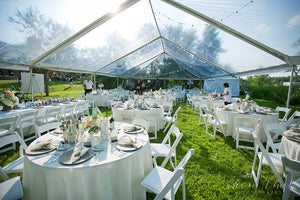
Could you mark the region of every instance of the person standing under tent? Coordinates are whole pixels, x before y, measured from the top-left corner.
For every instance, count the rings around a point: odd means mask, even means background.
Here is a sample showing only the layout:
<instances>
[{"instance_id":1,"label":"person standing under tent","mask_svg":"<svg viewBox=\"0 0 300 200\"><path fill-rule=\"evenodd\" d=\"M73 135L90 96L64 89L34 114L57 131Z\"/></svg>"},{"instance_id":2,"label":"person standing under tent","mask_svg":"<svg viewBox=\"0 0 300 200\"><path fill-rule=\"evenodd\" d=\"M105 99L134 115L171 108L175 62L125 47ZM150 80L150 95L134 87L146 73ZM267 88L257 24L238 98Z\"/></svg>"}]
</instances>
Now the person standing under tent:
<instances>
[{"instance_id":1,"label":"person standing under tent","mask_svg":"<svg viewBox=\"0 0 300 200\"><path fill-rule=\"evenodd\" d=\"M225 96L224 97L224 104L227 105L232 103L232 99L231 90L229 87L229 84L227 83L223 83L224 93L222 94L221 92L221 95Z\"/></svg>"},{"instance_id":2,"label":"person standing under tent","mask_svg":"<svg viewBox=\"0 0 300 200\"><path fill-rule=\"evenodd\" d=\"M104 85L100 79L99 85L98 83L98 87L102 90L104 87Z\"/></svg>"},{"instance_id":3,"label":"person standing under tent","mask_svg":"<svg viewBox=\"0 0 300 200\"><path fill-rule=\"evenodd\" d=\"M156 80L156 90L159 90L160 88L160 82L158 78Z\"/></svg>"},{"instance_id":4,"label":"person standing under tent","mask_svg":"<svg viewBox=\"0 0 300 200\"><path fill-rule=\"evenodd\" d=\"M92 87L93 89L94 85L92 81L88 76L87 79L84 81L85 95L92 92Z\"/></svg>"},{"instance_id":5,"label":"person standing under tent","mask_svg":"<svg viewBox=\"0 0 300 200\"><path fill-rule=\"evenodd\" d=\"M136 85L136 94L141 95L141 81L139 80L138 79L135 85Z\"/></svg>"}]
</instances>

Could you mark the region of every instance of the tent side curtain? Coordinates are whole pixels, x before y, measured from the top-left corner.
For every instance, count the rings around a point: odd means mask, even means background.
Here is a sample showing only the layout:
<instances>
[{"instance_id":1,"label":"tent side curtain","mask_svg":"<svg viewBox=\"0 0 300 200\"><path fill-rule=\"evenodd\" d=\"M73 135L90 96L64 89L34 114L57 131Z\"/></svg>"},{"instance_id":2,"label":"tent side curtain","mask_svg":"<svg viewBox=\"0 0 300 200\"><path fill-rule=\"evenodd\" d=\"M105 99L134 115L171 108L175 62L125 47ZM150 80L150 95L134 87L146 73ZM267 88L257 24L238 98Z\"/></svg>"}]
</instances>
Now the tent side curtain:
<instances>
[{"instance_id":1,"label":"tent side curtain","mask_svg":"<svg viewBox=\"0 0 300 200\"><path fill-rule=\"evenodd\" d=\"M213 92L222 93L224 92L223 83L227 82L229 84L229 88L231 89L232 96L239 96L239 79L237 78L219 78L215 79L208 79L204 80L204 90L205 90L211 93Z\"/></svg>"}]
</instances>

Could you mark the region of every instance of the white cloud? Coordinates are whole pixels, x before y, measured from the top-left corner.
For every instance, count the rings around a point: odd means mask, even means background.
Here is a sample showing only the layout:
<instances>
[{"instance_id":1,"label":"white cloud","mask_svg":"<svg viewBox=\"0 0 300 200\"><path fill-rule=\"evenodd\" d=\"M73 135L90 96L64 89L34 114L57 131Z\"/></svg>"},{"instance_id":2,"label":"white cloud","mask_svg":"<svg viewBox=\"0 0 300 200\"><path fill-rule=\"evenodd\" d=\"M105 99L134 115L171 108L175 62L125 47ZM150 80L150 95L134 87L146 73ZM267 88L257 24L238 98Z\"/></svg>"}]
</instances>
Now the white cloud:
<instances>
[{"instance_id":1,"label":"white cloud","mask_svg":"<svg viewBox=\"0 0 300 200\"><path fill-rule=\"evenodd\" d=\"M297 26L299 26L300 24L300 14L299 14L295 16L288 21L288 26L291 28Z\"/></svg>"},{"instance_id":2,"label":"white cloud","mask_svg":"<svg viewBox=\"0 0 300 200\"><path fill-rule=\"evenodd\" d=\"M270 33L271 29L271 27L267 25L263 24L260 24L255 27L255 31L257 34L264 35L268 35Z\"/></svg>"}]
</instances>

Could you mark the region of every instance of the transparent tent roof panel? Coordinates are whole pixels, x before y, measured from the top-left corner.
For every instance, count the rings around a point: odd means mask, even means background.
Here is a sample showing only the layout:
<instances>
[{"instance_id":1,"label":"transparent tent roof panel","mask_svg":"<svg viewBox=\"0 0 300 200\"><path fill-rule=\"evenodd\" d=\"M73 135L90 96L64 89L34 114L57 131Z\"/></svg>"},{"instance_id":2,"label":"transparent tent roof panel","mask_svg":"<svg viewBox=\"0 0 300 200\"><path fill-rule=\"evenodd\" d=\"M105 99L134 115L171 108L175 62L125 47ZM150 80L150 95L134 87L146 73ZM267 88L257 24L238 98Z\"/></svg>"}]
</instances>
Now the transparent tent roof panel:
<instances>
[{"instance_id":1,"label":"transparent tent roof panel","mask_svg":"<svg viewBox=\"0 0 300 200\"><path fill-rule=\"evenodd\" d=\"M0 1L0 23L2 28L0 34L0 61L20 63L27 64L63 41L105 13L113 6L108 1L103 7L103 1L98 1L98 2L90 0L82 1L60 0L46 1L35 0L25 1L12 0L10 1ZM24 24L25 20L27 28L22 28L19 23L15 23L8 20L11 16L15 20ZM120 3L125 0L121 0L114 3ZM17 16L16 12L20 10L20 14ZM86 13L83 15L77 13L79 13ZM87 10L90 12L85 12Z\"/></svg>"},{"instance_id":2,"label":"transparent tent roof panel","mask_svg":"<svg viewBox=\"0 0 300 200\"><path fill-rule=\"evenodd\" d=\"M116 60L134 52L137 49L159 37L158 31L155 27L155 24L153 16L148 4L144 1L140 1L90 32L72 44L72 51L70 51L72 57L75 57L70 65L70 60L66 57L65 57L55 63L63 67L68 65L75 68L80 65L92 71L96 71L104 66L108 65ZM45 63L51 63L53 59L63 51L63 50L52 57L45 61Z\"/></svg>"},{"instance_id":3,"label":"transparent tent roof panel","mask_svg":"<svg viewBox=\"0 0 300 200\"><path fill-rule=\"evenodd\" d=\"M159 28L163 37L181 47L218 66L224 67L231 72L238 72L282 64L285 62L265 52L223 31L208 24L202 20L184 12L163 2L155 0L153 4L155 14Z\"/></svg>"},{"instance_id":4,"label":"transparent tent roof panel","mask_svg":"<svg viewBox=\"0 0 300 200\"><path fill-rule=\"evenodd\" d=\"M157 41L151 43L123 58L115 62L110 65L103 68L104 69L97 70L97 72L102 73L122 74L124 72L134 67L144 63L145 62L150 59L153 58L159 54L161 54L163 51L162 47L161 42L160 40L155 40Z\"/></svg>"}]
</instances>

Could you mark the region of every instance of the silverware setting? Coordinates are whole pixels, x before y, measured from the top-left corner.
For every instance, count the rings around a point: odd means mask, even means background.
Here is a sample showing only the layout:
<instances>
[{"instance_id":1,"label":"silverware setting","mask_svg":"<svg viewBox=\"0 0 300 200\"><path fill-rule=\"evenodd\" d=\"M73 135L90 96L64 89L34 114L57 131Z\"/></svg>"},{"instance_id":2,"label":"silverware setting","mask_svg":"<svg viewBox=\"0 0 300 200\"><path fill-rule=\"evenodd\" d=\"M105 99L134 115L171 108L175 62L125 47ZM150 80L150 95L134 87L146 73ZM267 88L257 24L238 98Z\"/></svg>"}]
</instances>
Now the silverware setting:
<instances>
[{"instance_id":1,"label":"silverware setting","mask_svg":"<svg viewBox=\"0 0 300 200\"><path fill-rule=\"evenodd\" d=\"M94 155L94 159L96 164L99 162L100 154L102 152L95 152Z\"/></svg>"},{"instance_id":2,"label":"silverware setting","mask_svg":"<svg viewBox=\"0 0 300 200\"><path fill-rule=\"evenodd\" d=\"M63 154L57 151L56 151L52 154L51 155L51 156L49 160L44 163L46 164L50 164L56 161L60 156L61 155Z\"/></svg>"}]
</instances>

